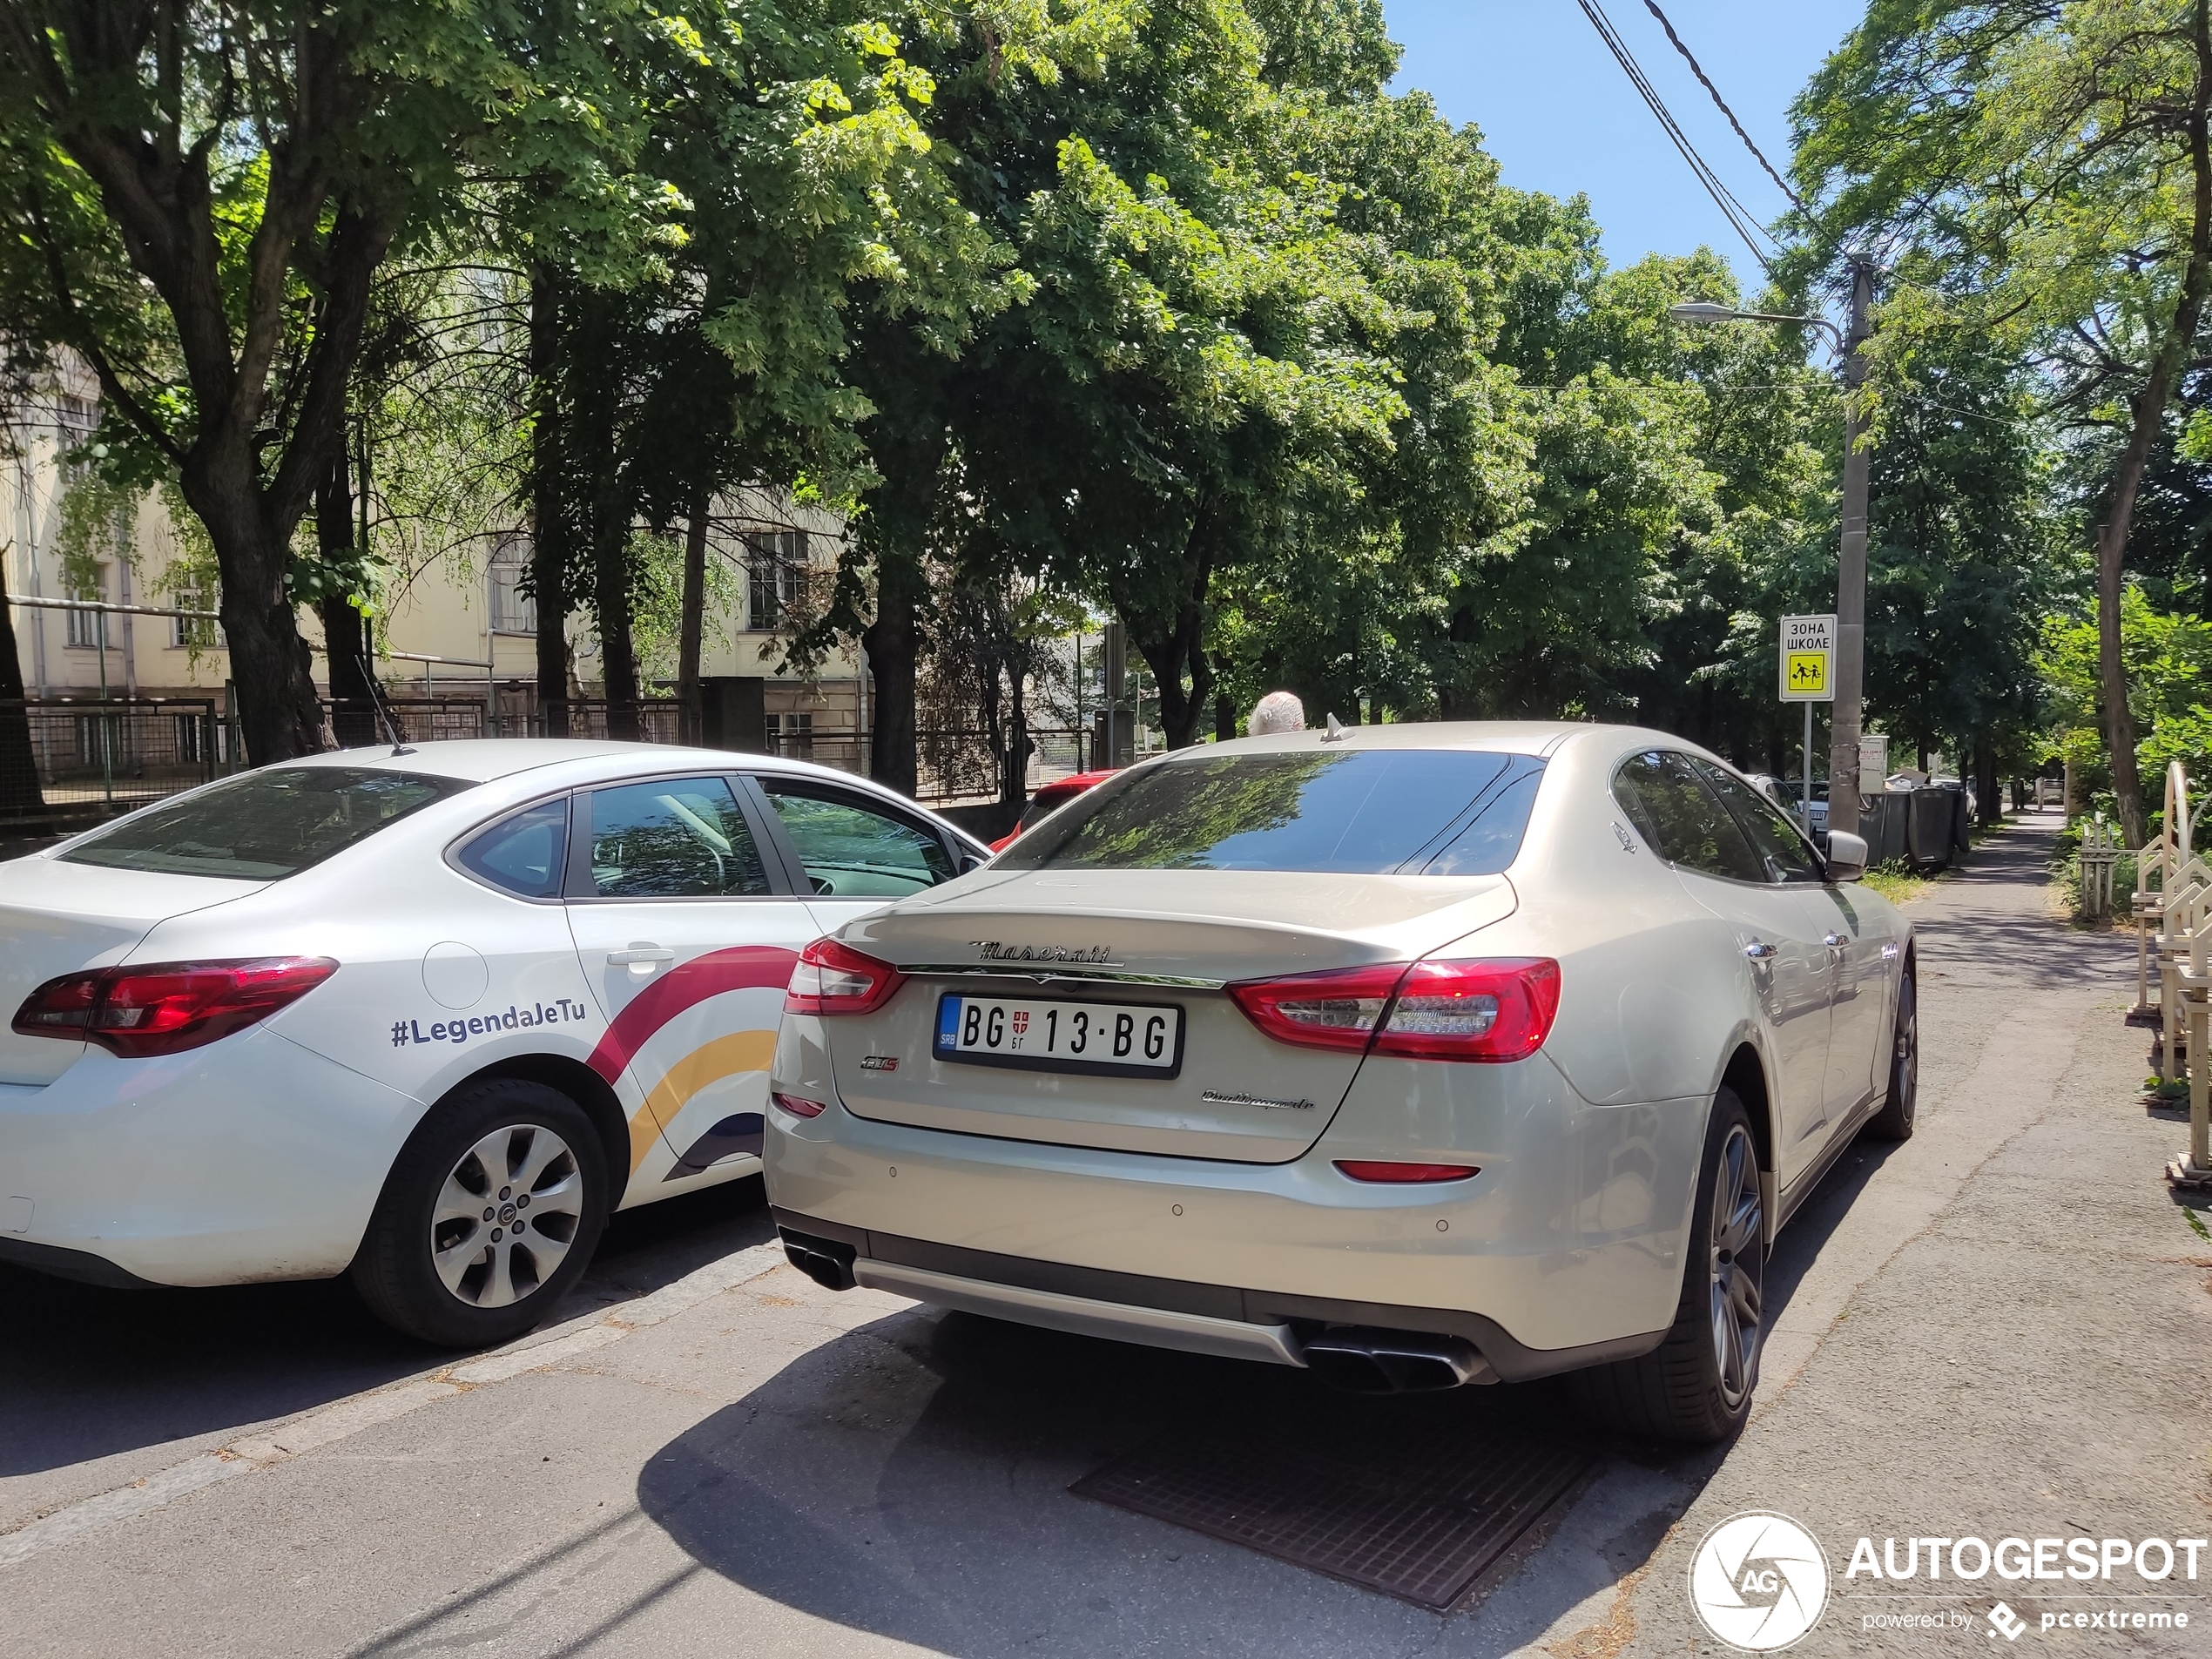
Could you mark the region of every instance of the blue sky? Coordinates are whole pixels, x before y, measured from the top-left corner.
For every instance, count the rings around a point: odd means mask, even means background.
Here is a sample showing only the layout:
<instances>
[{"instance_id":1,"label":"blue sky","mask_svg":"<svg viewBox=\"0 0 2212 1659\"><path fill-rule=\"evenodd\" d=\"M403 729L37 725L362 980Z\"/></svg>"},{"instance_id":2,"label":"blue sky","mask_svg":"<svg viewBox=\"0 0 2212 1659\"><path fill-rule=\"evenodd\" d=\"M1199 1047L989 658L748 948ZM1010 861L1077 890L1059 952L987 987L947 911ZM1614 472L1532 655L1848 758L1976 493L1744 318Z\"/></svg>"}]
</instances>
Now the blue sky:
<instances>
[{"instance_id":1,"label":"blue sky","mask_svg":"<svg viewBox=\"0 0 2212 1659\"><path fill-rule=\"evenodd\" d=\"M1426 90L1451 121L1478 123L1509 185L1562 196L1587 192L1613 264L1629 264L1649 251L1683 254L1705 243L1728 256L1746 287L1755 287L1758 269L1612 58L1575 0L1383 0L1391 35L1406 48L1395 90ZM1864 12L1864 0L1659 0L1663 10L1769 159L1787 176L1790 148L1786 112L1791 99ZM1787 206L1677 54L1642 0L1602 0L1604 10L1700 152L1761 222L1769 222Z\"/></svg>"}]
</instances>

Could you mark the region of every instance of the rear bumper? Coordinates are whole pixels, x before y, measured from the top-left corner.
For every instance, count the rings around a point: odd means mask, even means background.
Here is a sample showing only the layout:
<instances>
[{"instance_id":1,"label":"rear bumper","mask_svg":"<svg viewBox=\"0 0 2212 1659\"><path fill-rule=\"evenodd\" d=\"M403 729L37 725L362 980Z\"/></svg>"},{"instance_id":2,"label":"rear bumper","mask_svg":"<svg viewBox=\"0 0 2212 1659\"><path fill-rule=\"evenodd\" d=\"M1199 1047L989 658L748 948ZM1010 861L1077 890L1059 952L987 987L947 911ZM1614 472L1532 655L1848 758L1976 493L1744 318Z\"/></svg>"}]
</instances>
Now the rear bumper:
<instances>
[{"instance_id":1,"label":"rear bumper","mask_svg":"<svg viewBox=\"0 0 2212 1659\"><path fill-rule=\"evenodd\" d=\"M65 1278L101 1284L187 1286L337 1276L350 1264L395 1154L423 1110L412 1098L259 1028L207 1048L160 1059L125 1061L94 1049L45 1087L0 1086L0 1258Z\"/></svg>"},{"instance_id":2,"label":"rear bumper","mask_svg":"<svg viewBox=\"0 0 2212 1659\"><path fill-rule=\"evenodd\" d=\"M1288 1294L1070 1267L846 1228L778 1208L772 1211L783 1236L818 1249L826 1244L853 1251L849 1268L856 1283L938 1305L1113 1339L1276 1364L1303 1365L1304 1340L1324 1328L1350 1326L1460 1337L1474 1345L1498 1380L1525 1380L1647 1353L1664 1339L1664 1329L1561 1349L1533 1350L1514 1340L1496 1321L1470 1312Z\"/></svg>"},{"instance_id":3,"label":"rear bumper","mask_svg":"<svg viewBox=\"0 0 2212 1659\"><path fill-rule=\"evenodd\" d=\"M1346 1103L1305 1157L1277 1165L1132 1153L958 1134L860 1118L835 1102L812 1120L771 1110L765 1151L769 1198L789 1230L849 1245L858 1260L974 1281L951 1295L916 1297L971 1306L996 1285L1098 1303L1082 1313L1142 1342L1148 1316L1165 1312L1255 1327L1348 1324L1465 1337L1504 1379L1539 1376L1648 1351L1673 1320L1683 1283L1683 1251L1708 1102L1693 1100L1611 1108L1591 1106L1541 1057L1510 1067L1367 1063ZM1337 1158L1443 1158L1481 1166L1476 1177L1444 1184L1391 1185L1354 1181L1336 1169ZM1270 1347L1275 1338L1252 1328L1223 1334L1239 1344ZM1002 1317L1048 1324L1005 1296Z\"/></svg>"}]
</instances>

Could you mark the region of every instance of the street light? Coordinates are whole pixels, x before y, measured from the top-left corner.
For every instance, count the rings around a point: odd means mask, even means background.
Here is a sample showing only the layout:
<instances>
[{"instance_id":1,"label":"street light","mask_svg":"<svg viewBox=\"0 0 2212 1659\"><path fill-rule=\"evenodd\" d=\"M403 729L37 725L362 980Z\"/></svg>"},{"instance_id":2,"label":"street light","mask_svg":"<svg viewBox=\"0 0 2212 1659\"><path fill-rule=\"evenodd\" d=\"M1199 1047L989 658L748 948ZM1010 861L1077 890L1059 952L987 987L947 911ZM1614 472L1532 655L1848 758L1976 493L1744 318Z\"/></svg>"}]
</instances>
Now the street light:
<instances>
[{"instance_id":1,"label":"street light","mask_svg":"<svg viewBox=\"0 0 2212 1659\"><path fill-rule=\"evenodd\" d=\"M1838 563L1836 697L1831 708L1829 831L1857 834L1859 819L1858 753L1862 716L1869 475L1862 421L1854 405L1847 401L1841 531ZM1873 274L1871 263L1852 256L1851 314L1848 334L1820 317L1743 311L1714 300L1689 300L1669 307L1669 317L1681 323L1704 324L1741 320L1797 325L1826 329L1842 358L1846 392L1855 392L1864 381L1865 368L1860 348L1867 334Z\"/></svg>"}]
</instances>

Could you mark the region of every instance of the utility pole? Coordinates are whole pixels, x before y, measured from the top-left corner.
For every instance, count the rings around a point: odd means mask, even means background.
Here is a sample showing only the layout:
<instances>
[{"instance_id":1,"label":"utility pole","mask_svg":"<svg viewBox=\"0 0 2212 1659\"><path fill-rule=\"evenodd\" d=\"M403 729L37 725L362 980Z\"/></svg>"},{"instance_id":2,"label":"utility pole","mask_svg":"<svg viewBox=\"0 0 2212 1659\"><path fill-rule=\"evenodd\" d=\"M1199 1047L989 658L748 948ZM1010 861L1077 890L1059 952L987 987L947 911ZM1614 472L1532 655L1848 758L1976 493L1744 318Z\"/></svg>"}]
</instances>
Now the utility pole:
<instances>
[{"instance_id":1,"label":"utility pole","mask_svg":"<svg viewBox=\"0 0 2212 1659\"><path fill-rule=\"evenodd\" d=\"M1838 622L1836 697L1831 709L1829 830L1856 835L1859 828L1858 772L1864 678L1870 459L1863 441L1866 426L1855 401L1866 374L1862 347L1868 334L1874 268L1866 260L1855 256L1851 260L1851 303L1844 374L1847 402L1837 605Z\"/></svg>"}]
</instances>

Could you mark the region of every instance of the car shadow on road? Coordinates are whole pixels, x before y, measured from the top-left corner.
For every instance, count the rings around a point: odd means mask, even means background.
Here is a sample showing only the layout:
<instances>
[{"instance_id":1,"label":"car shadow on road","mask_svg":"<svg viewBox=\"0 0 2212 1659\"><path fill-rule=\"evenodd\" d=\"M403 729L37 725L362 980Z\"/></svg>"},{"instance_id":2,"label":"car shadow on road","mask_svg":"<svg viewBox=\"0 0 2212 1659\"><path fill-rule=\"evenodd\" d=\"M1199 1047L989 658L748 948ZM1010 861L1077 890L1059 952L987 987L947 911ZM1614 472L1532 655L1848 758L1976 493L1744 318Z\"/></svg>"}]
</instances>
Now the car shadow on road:
<instances>
[{"instance_id":1,"label":"car shadow on road","mask_svg":"<svg viewBox=\"0 0 2212 1659\"><path fill-rule=\"evenodd\" d=\"M1178 1651L1343 1652L1425 1628L1460 1642L1474 1629L1187 1531L1069 1494L1070 1483L1157 1435L1216 1437L1245 1447L1358 1447L1380 1467L1486 1441L1512 1447L1534 1437L1581 1442L1660 1496L1645 1521L1590 1542L1615 1577L1640 1567L1726 1456L1727 1447L1689 1447L1611 1437L1579 1417L1559 1380L1382 1399L1336 1393L1304 1371L1156 1350L916 1308L880 1318L810 1349L765 1383L671 1441L649 1460L637 1485L639 1507L698 1563L753 1592L819 1618L963 1657L1035 1650L1119 1652L1169 1636ZM1784 1234L1769 1271L1769 1308L1778 1317L1835 1225L1890 1154L1885 1143L1861 1141ZM1586 1573L1530 1575L1514 1588L1514 1620L1541 1629L1589 1593Z\"/></svg>"},{"instance_id":2,"label":"car shadow on road","mask_svg":"<svg viewBox=\"0 0 2212 1659\"><path fill-rule=\"evenodd\" d=\"M345 1279L187 1290L114 1290L67 1282L0 1264L0 1318L9 1334L0 1351L0 1478L34 1474L149 1446L165 1445L291 1417L349 1395L440 1368L464 1357L428 1348L388 1329L370 1316ZM555 1315L555 1321L595 1316L604 1306L649 1292L708 1262L772 1236L759 1177L616 1216L593 1265Z\"/></svg>"}]
</instances>

